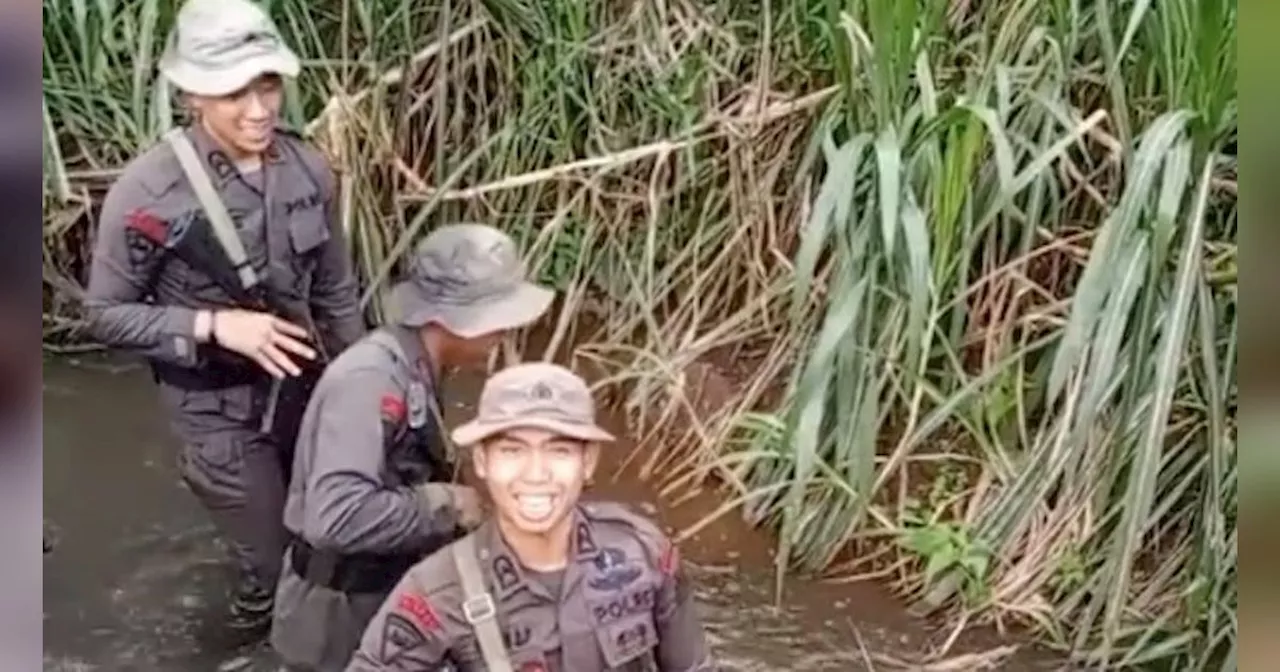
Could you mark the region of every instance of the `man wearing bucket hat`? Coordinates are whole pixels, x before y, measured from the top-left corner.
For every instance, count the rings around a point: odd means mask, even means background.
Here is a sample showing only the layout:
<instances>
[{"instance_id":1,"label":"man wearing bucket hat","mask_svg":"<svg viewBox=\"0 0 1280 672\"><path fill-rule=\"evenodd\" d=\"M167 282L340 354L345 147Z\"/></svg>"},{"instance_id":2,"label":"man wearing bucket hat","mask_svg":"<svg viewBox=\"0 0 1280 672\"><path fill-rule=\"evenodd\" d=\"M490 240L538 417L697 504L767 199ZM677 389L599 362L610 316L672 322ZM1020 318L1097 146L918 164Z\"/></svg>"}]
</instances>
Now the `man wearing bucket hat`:
<instances>
[{"instance_id":1,"label":"man wearing bucket hat","mask_svg":"<svg viewBox=\"0 0 1280 672\"><path fill-rule=\"evenodd\" d=\"M271 643L291 670L343 670L359 642L360 636L389 591L409 567L480 522L480 499L473 489L452 484L456 462L444 444L437 395L441 373L455 367L484 367L503 334L531 323L546 312L555 293L527 281L524 267L512 238L489 226L459 223L434 230L415 250L407 278L391 290L396 322L371 333L344 352L324 372L305 415L285 515L286 527L294 534L277 594Z\"/></svg>"},{"instance_id":2,"label":"man wearing bucket hat","mask_svg":"<svg viewBox=\"0 0 1280 672\"><path fill-rule=\"evenodd\" d=\"M287 538L281 519L289 455L309 384L323 353L336 354L366 331L339 219L333 174L326 158L295 135L277 129L285 78L296 75L300 65L262 9L248 0L188 0L178 12L175 29L159 64L160 74L180 91L193 119L128 164L102 203L86 301L89 329L103 343L149 358L162 400L184 445L178 461L183 480L204 504L232 548L242 574L231 605L233 626L261 635L270 623L271 600Z\"/></svg>"},{"instance_id":3,"label":"man wearing bucket hat","mask_svg":"<svg viewBox=\"0 0 1280 672\"><path fill-rule=\"evenodd\" d=\"M489 494L496 514L473 533L415 565L395 587L366 630L347 672L454 669L458 672L594 672L619 671L700 672L711 669L709 651L688 579L682 570L676 547L651 520L618 503L579 503L581 492L596 466L601 445L614 438L596 424L594 404L586 382L565 368L545 362L513 366L492 376L484 386L476 418L453 431L454 443L471 449L472 466Z\"/></svg>"}]
</instances>

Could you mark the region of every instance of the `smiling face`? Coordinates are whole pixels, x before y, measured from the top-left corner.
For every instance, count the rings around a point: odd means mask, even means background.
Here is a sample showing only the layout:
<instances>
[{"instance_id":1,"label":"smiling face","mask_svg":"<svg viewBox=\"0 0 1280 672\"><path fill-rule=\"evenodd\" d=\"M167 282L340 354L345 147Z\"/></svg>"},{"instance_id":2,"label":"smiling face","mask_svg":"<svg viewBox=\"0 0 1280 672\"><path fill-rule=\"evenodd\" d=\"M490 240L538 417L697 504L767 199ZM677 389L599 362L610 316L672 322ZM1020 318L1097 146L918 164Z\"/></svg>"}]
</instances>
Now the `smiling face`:
<instances>
[{"instance_id":1,"label":"smiling face","mask_svg":"<svg viewBox=\"0 0 1280 672\"><path fill-rule=\"evenodd\" d=\"M234 158L243 158L257 155L267 150L272 141L283 103L283 82L280 76L273 74L263 74L238 91L222 96L209 96L189 95L189 103L205 127Z\"/></svg>"},{"instance_id":2,"label":"smiling face","mask_svg":"<svg viewBox=\"0 0 1280 672\"><path fill-rule=\"evenodd\" d=\"M573 506L577 503L585 484L594 472L599 454L599 447L539 428L521 427L511 429L487 441L473 452L474 467L478 477L485 483L497 513L506 528L528 535L548 535L567 526Z\"/></svg>"}]
</instances>

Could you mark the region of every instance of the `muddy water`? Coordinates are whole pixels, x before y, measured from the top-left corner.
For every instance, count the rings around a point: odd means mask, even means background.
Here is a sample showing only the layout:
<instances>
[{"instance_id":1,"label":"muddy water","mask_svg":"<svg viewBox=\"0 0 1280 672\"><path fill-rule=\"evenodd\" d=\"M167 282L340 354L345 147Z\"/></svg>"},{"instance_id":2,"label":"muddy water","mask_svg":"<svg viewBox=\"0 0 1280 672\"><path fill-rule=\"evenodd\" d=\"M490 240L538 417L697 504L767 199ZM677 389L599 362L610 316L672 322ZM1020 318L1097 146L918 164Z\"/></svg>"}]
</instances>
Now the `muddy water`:
<instances>
[{"instance_id":1,"label":"muddy water","mask_svg":"<svg viewBox=\"0 0 1280 672\"><path fill-rule=\"evenodd\" d=\"M218 621L226 602L224 555L211 525L180 483L173 466L174 449L145 370L136 364L92 357L45 367L45 510L56 544L44 561L45 670L125 671L272 670L270 654L261 647L240 647L226 639ZM915 666L949 634L912 617L883 590L871 585L791 581L782 608L772 606L771 540L728 515L690 538L683 551L697 580L707 626L724 669L751 672L773 670L980 669L979 661L992 653L1001 654L998 669L1056 669L1046 656L983 634L969 636L949 656L968 650L978 656L942 667ZM593 485L593 497L624 498L652 508L673 531L698 520L715 506L713 496L699 497L675 507L663 506L651 489L624 470L617 479L605 478ZM452 389L456 399L475 399L477 381L462 381ZM451 403L447 414L466 413L465 403Z\"/></svg>"}]
</instances>

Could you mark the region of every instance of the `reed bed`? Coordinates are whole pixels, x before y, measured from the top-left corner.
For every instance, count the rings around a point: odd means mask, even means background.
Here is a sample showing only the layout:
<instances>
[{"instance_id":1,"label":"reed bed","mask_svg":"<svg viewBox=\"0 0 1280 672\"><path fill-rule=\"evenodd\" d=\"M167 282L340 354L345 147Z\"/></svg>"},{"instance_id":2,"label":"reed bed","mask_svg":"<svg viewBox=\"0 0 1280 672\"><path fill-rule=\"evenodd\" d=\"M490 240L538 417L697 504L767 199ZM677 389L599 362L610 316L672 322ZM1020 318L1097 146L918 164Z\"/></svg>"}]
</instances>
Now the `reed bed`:
<instances>
[{"instance_id":1,"label":"reed bed","mask_svg":"<svg viewBox=\"0 0 1280 672\"><path fill-rule=\"evenodd\" d=\"M1223 0L744 0L732 3L485 0L277 0L268 4L309 67L290 90L288 120L326 149L340 171L344 218L372 319L382 316L381 292L412 242L438 223L467 219L498 224L522 240L540 277L563 292L547 354L591 363L642 441L635 460L674 497L701 487L723 488L725 507L778 532L779 584L790 571L890 581L921 608L963 621L1025 626L1092 666L1234 669L1236 650L1236 3ZM182 115L152 73L176 3L141 0L44 0L46 332L51 349L76 346L78 302L97 198L125 161ZM696 403L698 366L727 381L733 393L708 409Z\"/></svg>"}]
</instances>

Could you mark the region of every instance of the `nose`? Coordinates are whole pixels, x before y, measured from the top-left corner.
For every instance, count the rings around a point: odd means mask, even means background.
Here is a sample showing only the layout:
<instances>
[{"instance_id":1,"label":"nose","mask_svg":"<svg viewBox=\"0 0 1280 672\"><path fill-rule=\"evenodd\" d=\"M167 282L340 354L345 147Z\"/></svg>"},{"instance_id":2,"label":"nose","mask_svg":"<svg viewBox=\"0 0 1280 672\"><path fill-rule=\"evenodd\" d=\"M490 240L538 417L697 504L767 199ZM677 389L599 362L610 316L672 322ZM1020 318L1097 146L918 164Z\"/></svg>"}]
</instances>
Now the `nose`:
<instances>
[{"instance_id":1,"label":"nose","mask_svg":"<svg viewBox=\"0 0 1280 672\"><path fill-rule=\"evenodd\" d=\"M544 450L537 449L529 451L523 475L526 482L533 483L543 483L550 480L550 472Z\"/></svg>"}]
</instances>

